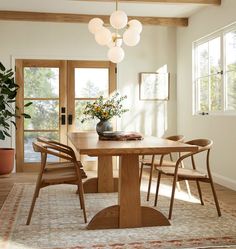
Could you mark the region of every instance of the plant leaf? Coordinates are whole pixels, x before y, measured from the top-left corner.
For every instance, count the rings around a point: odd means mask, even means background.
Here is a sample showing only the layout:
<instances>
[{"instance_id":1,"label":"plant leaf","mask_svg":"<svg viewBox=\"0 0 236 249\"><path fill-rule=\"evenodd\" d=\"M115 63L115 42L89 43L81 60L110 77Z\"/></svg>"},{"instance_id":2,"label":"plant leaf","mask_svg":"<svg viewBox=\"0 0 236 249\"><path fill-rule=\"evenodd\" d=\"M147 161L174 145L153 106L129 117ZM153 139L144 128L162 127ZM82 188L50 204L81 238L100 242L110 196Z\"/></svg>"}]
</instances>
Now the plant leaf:
<instances>
[{"instance_id":1,"label":"plant leaf","mask_svg":"<svg viewBox=\"0 0 236 249\"><path fill-rule=\"evenodd\" d=\"M13 121L9 121L16 127L14 128L18 128L16 126L16 123Z\"/></svg>"},{"instance_id":2,"label":"plant leaf","mask_svg":"<svg viewBox=\"0 0 236 249\"><path fill-rule=\"evenodd\" d=\"M13 103L17 100L13 99L11 100L9 100L8 103Z\"/></svg>"},{"instance_id":3,"label":"plant leaf","mask_svg":"<svg viewBox=\"0 0 236 249\"><path fill-rule=\"evenodd\" d=\"M11 136L8 132L4 131L3 132L6 136L11 137Z\"/></svg>"},{"instance_id":4,"label":"plant leaf","mask_svg":"<svg viewBox=\"0 0 236 249\"><path fill-rule=\"evenodd\" d=\"M0 140L5 140L5 135L4 137L3 131L0 130Z\"/></svg>"},{"instance_id":5,"label":"plant leaf","mask_svg":"<svg viewBox=\"0 0 236 249\"><path fill-rule=\"evenodd\" d=\"M0 69L1 71L5 71L5 68L1 62L0 63Z\"/></svg>"},{"instance_id":6,"label":"plant leaf","mask_svg":"<svg viewBox=\"0 0 236 249\"><path fill-rule=\"evenodd\" d=\"M20 115L24 116L24 118L28 118L28 119L32 117L28 114L24 113Z\"/></svg>"},{"instance_id":7,"label":"plant leaf","mask_svg":"<svg viewBox=\"0 0 236 249\"><path fill-rule=\"evenodd\" d=\"M25 104L24 107L27 107L33 104L33 102L29 102Z\"/></svg>"}]
</instances>

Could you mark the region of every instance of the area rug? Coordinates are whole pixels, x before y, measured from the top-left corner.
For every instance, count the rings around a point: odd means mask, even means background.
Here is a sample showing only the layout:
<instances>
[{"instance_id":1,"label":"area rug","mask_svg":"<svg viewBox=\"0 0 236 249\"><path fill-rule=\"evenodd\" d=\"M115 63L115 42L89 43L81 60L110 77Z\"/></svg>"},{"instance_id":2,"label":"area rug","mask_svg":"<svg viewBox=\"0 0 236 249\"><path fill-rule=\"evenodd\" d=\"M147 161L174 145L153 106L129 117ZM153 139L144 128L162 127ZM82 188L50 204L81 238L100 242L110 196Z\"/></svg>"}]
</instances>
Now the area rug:
<instances>
[{"instance_id":1,"label":"area rug","mask_svg":"<svg viewBox=\"0 0 236 249\"><path fill-rule=\"evenodd\" d=\"M159 248L163 249L190 248L228 248L226 247L235 248L236 242L236 214L226 206L221 203L222 217L218 217L211 196L208 197L203 207L197 201L193 202L180 200L176 200L174 206L173 217L171 221L171 226L126 229L87 230L83 220L83 215L80 208L78 195L75 194L76 187L67 185L53 186L42 189L35 208L30 226L25 225L34 189L34 185L30 184L15 184L4 204L0 212L0 249L85 249L104 249L108 248L119 249L142 249ZM109 194L85 194L88 220L92 218L94 214L103 208L112 205L117 204L117 193ZM158 209L167 216L169 205L169 198L164 196L160 196ZM152 206L153 202L153 195L150 202L145 201L146 193L142 193L142 201L143 205Z\"/></svg>"}]
</instances>

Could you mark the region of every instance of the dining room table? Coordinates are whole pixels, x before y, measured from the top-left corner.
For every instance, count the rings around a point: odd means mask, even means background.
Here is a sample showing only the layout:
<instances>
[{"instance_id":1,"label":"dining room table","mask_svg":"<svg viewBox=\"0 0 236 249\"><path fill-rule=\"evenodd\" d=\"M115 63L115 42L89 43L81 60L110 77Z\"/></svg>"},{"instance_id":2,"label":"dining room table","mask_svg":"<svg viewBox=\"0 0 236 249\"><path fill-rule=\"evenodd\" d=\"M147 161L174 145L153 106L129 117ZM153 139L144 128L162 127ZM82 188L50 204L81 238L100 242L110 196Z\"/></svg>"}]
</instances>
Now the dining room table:
<instances>
[{"instance_id":1,"label":"dining room table","mask_svg":"<svg viewBox=\"0 0 236 249\"><path fill-rule=\"evenodd\" d=\"M176 152L194 152L198 150L198 146L189 145L181 142L177 142L152 136L143 136L143 139L139 140L120 141L104 140L100 140L98 135L94 132L71 132L67 135L79 154L98 157L98 164L97 177L89 179L83 185L85 193L108 193L118 191L118 204L107 207L98 212L90 221L87 226L87 229L131 228L155 226L166 226L170 225L169 220L159 211L151 207L143 206L141 204L139 174L139 155L149 155ZM113 177L113 170L112 157L117 156L119 157L119 172L118 179Z\"/></svg>"}]
</instances>

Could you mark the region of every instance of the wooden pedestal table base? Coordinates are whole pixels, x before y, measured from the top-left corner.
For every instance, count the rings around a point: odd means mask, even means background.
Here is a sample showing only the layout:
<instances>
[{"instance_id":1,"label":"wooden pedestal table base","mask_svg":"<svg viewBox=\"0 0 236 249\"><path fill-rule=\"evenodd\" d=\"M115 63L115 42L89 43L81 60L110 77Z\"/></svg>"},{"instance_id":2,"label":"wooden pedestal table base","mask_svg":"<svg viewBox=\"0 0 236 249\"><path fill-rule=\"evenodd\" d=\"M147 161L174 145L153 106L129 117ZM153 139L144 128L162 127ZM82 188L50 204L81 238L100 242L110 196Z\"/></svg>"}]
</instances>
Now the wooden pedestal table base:
<instances>
[{"instance_id":1,"label":"wooden pedestal table base","mask_svg":"<svg viewBox=\"0 0 236 249\"><path fill-rule=\"evenodd\" d=\"M83 184L84 192L85 193L108 193L108 191L104 190L102 190L98 191L98 182L100 179L96 177L94 178L87 179ZM118 178L113 178L113 185L114 187L110 190L109 188L109 192L118 192Z\"/></svg>"},{"instance_id":2,"label":"wooden pedestal table base","mask_svg":"<svg viewBox=\"0 0 236 249\"><path fill-rule=\"evenodd\" d=\"M117 192L118 190L118 178L113 178L113 170L112 157L110 156L98 156L98 177L96 178L92 178L85 181L83 185L84 191L86 193L106 193Z\"/></svg>"},{"instance_id":3,"label":"wooden pedestal table base","mask_svg":"<svg viewBox=\"0 0 236 249\"><path fill-rule=\"evenodd\" d=\"M168 219L162 214L156 210L152 208L148 207L142 207L140 201L139 173L138 155L134 154L129 154L120 156L119 179L118 205L108 207L102 210L94 216L86 228L91 229L95 229L118 228L129 228L149 226L157 226L170 225Z\"/></svg>"},{"instance_id":4,"label":"wooden pedestal table base","mask_svg":"<svg viewBox=\"0 0 236 249\"><path fill-rule=\"evenodd\" d=\"M141 206L141 224L137 226L131 226L123 227L119 226L119 207L118 205L114 205L106 208L97 213L88 224L87 229L91 230L98 229L106 229L134 227L141 227L162 226L168 226L171 224L170 223L166 217L161 213L153 208Z\"/></svg>"}]
</instances>

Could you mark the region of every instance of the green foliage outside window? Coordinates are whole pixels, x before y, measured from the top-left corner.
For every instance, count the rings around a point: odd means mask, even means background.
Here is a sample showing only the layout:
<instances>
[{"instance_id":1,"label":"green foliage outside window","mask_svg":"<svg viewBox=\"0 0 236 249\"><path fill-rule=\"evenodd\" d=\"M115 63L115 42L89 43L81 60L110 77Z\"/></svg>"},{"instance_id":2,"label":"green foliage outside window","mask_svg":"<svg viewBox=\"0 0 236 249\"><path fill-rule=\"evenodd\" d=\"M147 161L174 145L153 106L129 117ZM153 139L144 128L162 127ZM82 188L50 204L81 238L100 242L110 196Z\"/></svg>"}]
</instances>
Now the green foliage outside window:
<instances>
[{"instance_id":1,"label":"green foliage outside window","mask_svg":"<svg viewBox=\"0 0 236 249\"><path fill-rule=\"evenodd\" d=\"M55 84L50 83L54 80L55 82L57 75L55 71L50 68L37 68L31 67L29 68L25 68L24 73L24 96L28 98L32 98L33 105L29 108L28 112L32 117L32 119L25 122L24 125L25 129L57 129L59 122L59 100L33 100L35 98L59 98L59 91L55 91ZM57 81L56 84L60 84Z\"/></svg>"}]
</instances>

